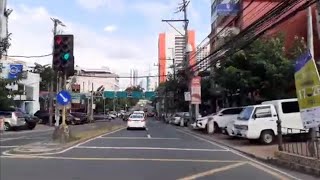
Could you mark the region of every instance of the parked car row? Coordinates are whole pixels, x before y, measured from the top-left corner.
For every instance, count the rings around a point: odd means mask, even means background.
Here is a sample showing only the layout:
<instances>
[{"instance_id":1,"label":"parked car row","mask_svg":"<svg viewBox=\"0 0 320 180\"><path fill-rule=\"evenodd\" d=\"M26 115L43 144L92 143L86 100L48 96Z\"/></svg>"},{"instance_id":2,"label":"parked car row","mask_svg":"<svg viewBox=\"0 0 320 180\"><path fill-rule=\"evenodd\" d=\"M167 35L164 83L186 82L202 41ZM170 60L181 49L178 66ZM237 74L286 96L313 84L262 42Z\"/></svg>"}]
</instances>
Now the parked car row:
<instances>
[{"instance_id":1,"label":"parked car row","mask_svg":"<svg viewBox=\"0 0 320 180\"><path fill-rule=\"evenodd\" d=\"M210 134L223 133L229 136L234 136L247 139L250 141L254 142L258 140L264 144L270 144L275 141L277 134L278 136L277 122L281 122L281 130L283 135L294 135L292 136L301 135L305 135L309 131L303 127L305 127L302 121L299 109L298 100L296 99L280 99L282 100L265 101L260 104L243 107L239 107L225 108L216 113L204 117L200 117L194 122L189 125L194 129L200 129ZM170 115L163 120L167 123L170 123L182 126L188 125L188 119L189 115L186 111L182 113L177 113Z\"/></svg>"},{"instance_id":2,"label":"parked car row","mask_svg":"<svg viewBox=\"0 0 320 180\"><path fill-rule=\"evenodd\" d=\"M29 115L25 113L19 109L13 108L5 110L0 110L0 118L3 119L3 129L6 131L15 129L23 127L27 128L31 130L34 129L39 121L39 120L37 117Z\"/></svg>"}]
</instances>

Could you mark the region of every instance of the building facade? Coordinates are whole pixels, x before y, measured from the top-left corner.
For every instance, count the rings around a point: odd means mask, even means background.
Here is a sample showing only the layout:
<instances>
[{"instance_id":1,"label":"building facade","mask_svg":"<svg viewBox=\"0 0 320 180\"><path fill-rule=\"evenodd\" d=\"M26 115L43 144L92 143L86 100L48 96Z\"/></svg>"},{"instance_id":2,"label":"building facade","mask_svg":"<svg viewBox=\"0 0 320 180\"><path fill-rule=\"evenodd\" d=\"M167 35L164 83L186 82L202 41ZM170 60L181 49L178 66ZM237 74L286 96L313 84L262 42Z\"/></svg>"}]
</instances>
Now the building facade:
<instances>
[{"instance_id":1,"label":"building facade","mask_svg":"<svg viewBox=\"0 0 320 180\"><path fill-rule=\"evenodd\" d=\"M39 96L40 92L40 80L41 82L40 74L34 73L33 73L31 69L29 69L26 62L10 58L5 59L7 60L2 59L0 64L1 70L0 69L1 74L0 78L6 78L9 76L5 74L9 72L12 70L8 69L11 65L22 65L23 76L22 77L17 83L13 83L9 84L6 86L7 88L15 91L19 90L21 93L20 93L14 97L13 98L17 107L20 108L27 113L33 115L36 111L40 110Z\"/></svg>"},{"instance_id":2,"label":"building facade","mask_svg":"<svg viewBox=\"0 0 320 180\"><path fill-rule=\"evenodd\" d=\"M93 69L87 69L76 67L76 73L73 77L72 80L76 86L80 88L80 93L87 93L93 91L97 91L99 87L100 88L102 87L106 91L117 91L120 89L119 84L119 76L116 74L111 72L109 68Z\"/></svg>"},{"instance_id":3,"label":"building facade","mask_svg":"<svg viewBox=\"0 0 320 180\"><path fill-rule=\"evenodd\" d=\"M210 51L210 44L206 45L208 46L201 47L197 47L197 62L201 62L198 65L198 67L199 71L203 71L210 70L210 66L209 59L205 57L207 57L209 55Z\"/></svg>"},{"instance_id":4,"label":"building facade","mask_svg":"<svg viewBox=\"0 0 320 180\"><path fill-rule=\"evenodd\" d=\"M169 73L173 74L173 67L175 67L176 71L182 68L183 67L184 55L184 46L185 41L184 36L179 33L175 31L171 32L160 33L159 35L158 44L158 64L159 68L158 72L159 76L159 83L165 82L167 77L166 77ZM188 31L188 43L192 46L193 52L190 53L193 54L195 53L195 31L192 30ZM189 60L189 64L194 64L196 61L196 57L191 55Z\"/></svg>"},{"instance_id":5,"label":"building facade","mask_svg":"<svg viewBox=\"0 0 320 180\"><path fill-rule=\"evenodd\" d=\"M210 43L212 48L211 51L213 51L223 43L226 36L231 34L236 35L255 21L260 18L277 5L281 0L254 0L256 1L248 0L212 0L211 3L211 26ZM286 49L291 48L295 38L295 36L302 37L307 41L307 10L303 10L305 11L301 11L294 16L289 19L266 33L265 36L272 36L276 34L281 33L285 35L285 45ZM319 34L320 32L318 12L316 10L316 5L312 6L313 18L314 49L315 55L315 59L318 60L320 59L320 38ZM229 23L234 17L239 15L238 19L230 24ZM226 26L228 27L223 31L220 30Z\"/></svg>"}]
</instances>

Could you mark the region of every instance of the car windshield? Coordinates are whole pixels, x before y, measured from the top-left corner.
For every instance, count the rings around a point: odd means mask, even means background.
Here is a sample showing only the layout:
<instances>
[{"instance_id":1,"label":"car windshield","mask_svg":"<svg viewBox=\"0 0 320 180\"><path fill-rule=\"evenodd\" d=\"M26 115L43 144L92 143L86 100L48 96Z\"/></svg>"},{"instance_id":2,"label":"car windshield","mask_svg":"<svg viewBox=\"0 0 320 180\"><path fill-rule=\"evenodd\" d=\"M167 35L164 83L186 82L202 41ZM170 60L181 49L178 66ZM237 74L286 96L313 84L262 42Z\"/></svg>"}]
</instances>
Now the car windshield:
<instances>
[{"instance_id":1,"label":"car windshield","mask_svg":"<svg viewBox=\"0 0 320 180\"><path fill-rule=\"evenodd\" d=\"M238 120L242 120L245 121L249 120L254 108L255 107L250 106L248 107L247 107L239 114L238 119Z\"/></svg>"}]
</instances>

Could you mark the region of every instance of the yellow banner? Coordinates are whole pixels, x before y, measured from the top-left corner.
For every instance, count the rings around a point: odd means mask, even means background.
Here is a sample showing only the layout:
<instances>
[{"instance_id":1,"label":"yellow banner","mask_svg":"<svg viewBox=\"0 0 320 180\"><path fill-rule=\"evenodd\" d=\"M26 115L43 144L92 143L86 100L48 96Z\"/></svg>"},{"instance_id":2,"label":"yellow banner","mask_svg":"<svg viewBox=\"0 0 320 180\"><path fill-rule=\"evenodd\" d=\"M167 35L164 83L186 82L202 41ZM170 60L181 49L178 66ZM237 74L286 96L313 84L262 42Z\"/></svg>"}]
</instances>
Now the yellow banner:
<instances>
[{"instance_id":1,"label":"yellow banner","mask_svg":"<svg viewBox=\"0 0 320 180\"><path fill-rule=\"evenodd\" d=\"M320 80L318 71L314 60L309 52L300 57L296 62L295 75L295 82L300 111L303 119L304 125L307 128L315 127L319 126L320 122Z\"/></svg>"}]
</instances>

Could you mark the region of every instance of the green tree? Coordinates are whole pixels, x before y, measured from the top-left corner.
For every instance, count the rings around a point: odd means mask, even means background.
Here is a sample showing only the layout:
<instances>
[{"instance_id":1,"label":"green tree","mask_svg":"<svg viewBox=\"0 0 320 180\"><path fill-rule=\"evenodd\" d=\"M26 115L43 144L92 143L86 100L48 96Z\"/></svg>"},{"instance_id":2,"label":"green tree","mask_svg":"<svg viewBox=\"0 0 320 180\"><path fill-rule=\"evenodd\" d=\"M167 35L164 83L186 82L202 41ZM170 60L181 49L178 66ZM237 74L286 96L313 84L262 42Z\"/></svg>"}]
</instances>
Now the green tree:
<instances>
[{"instance_id":1,"label":"green tree","mask_svg":"<svg viewBox=\"0 0 320 180\"><path fill-rule=\"evenodd\" d=\"M49 91L51 81L54 80L56 82L56 78L54 78L55 76L53 69L49 66L43 66L39 64L36 64L34 68L34 73L36 73L40 74L41 79L40 86L40 91ZM54 84L54 85L57 84L55 82Z\"/></svg>"},{"instance_id":2,"label":"green tree","mask_svg":"<svg viewBox=\"0 0 320 180\"><path fill-rule=\"evenodd\" d=\"M239 93L242 98L243 104L252 103L256 103L256 100L253 95L259 93L262 99L273 99L293 97L295 95L287 92L293 87L291 86L294 81L294 61L290 60L284 48L284 38L281 36L277 36L273 38L260 38L247 47L228 58L217 71L215 77L218 84L220 85L232 94ZM252 94L249 98L250 102L245 102L246 98L248 94Z\"/></svg>"}]
</instances>

